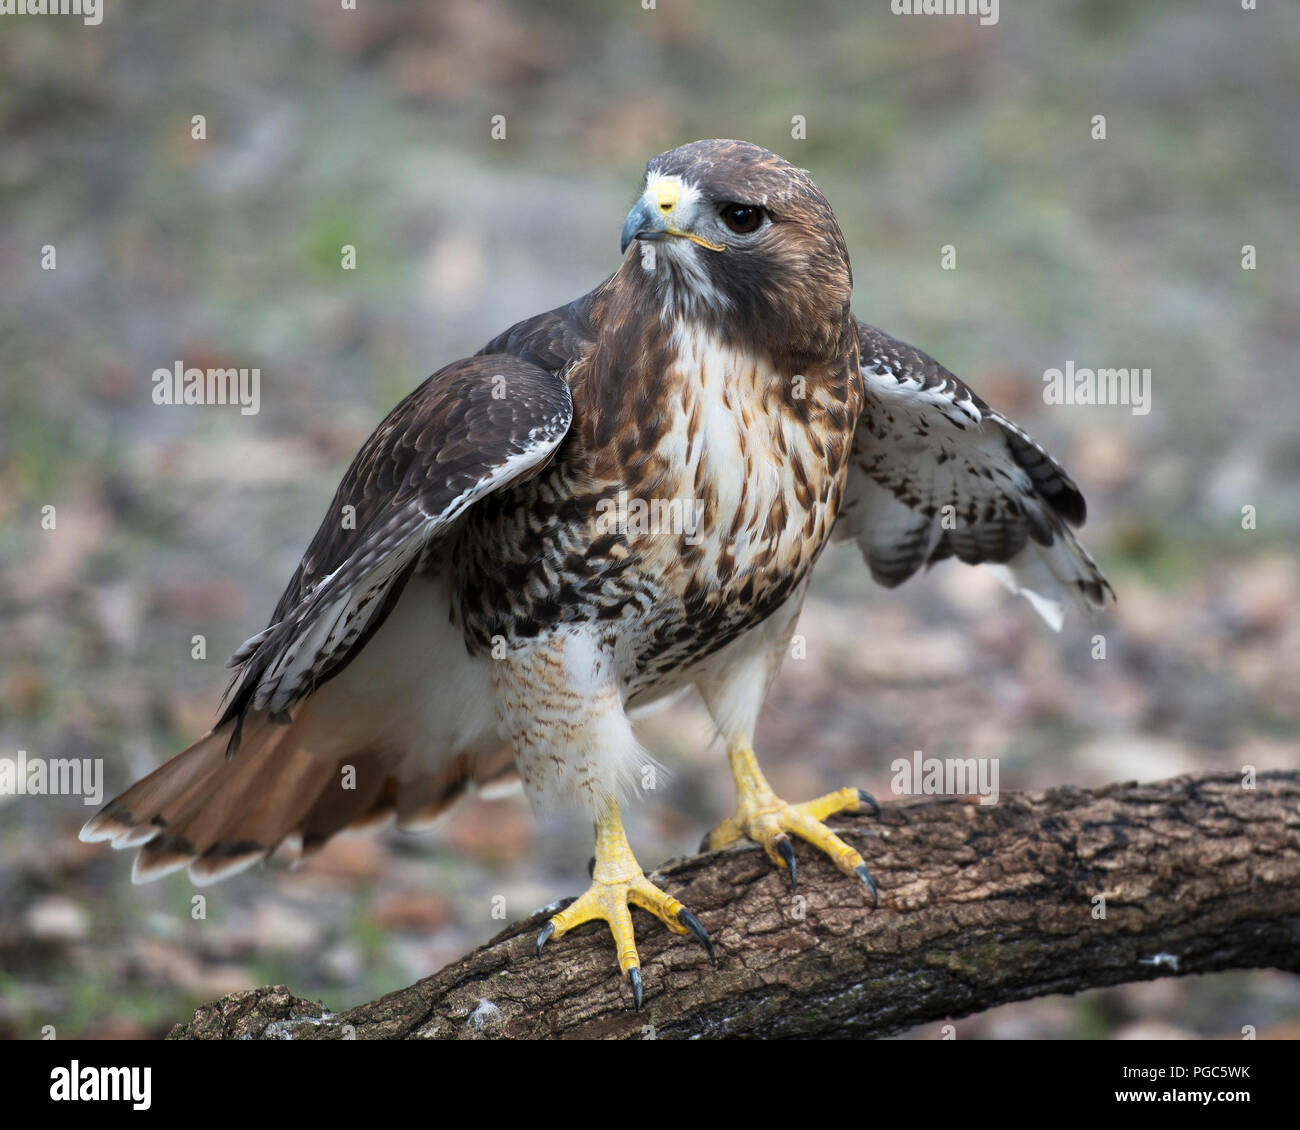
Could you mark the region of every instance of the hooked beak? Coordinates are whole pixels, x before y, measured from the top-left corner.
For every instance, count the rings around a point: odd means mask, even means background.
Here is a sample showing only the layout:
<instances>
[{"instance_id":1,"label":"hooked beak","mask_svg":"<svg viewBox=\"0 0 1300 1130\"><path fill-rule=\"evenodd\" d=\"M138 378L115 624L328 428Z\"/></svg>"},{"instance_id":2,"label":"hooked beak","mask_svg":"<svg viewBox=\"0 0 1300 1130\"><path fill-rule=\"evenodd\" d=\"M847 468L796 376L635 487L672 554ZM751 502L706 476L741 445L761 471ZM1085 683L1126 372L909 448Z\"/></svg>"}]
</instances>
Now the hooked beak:
<instances>
[{"instance_id":1,"label":"hooked beak","mask_svg":"<svg viewBox=\"0 0 1300 1130\"><path fill-rule=\"evenodd\" d=\"M725 251L725 245L714 243L673 223L681 193L680 182L675 178L664 177L652 184L628 213L621 234L620 253L625 253L632 240L659 241L669 237L684 238L713 251Z\"/></svg>"},{"instance_id":2,"label":"hooked beak","mask_svg":"<svg viewBox=\"0 0 1300 1130\"><path fill-rule=\"evenodd\" d=\"M629 245L636 239L648 240L660 240L666 236L666 226L654 214L654 210L643 196L633 207L627 216L621 232L620 254L625 253Z\"/></svg>"}]
</instances>

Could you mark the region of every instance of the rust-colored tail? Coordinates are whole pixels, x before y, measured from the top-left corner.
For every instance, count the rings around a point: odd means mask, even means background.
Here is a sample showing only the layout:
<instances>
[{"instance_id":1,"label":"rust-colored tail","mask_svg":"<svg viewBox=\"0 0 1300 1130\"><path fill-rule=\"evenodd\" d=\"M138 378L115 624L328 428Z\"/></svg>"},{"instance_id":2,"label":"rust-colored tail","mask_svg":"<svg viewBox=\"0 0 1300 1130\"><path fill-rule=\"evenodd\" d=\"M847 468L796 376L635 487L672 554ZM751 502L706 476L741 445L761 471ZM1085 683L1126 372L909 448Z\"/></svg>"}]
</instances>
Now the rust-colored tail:
<instances>
[{"instance_id":1,"label":"rust-colored tail","mask_svg":"<svg viewBox=\"0 0 1300 1130\"><path fill-rule=\"evenodd\" d=\"M487 788L506 783L514 771L505 749L489 757L451 756L428 772L409 775L400 757L383 751L358 750L344 757L318 757L305 750L307 710L284 725L259 716L246 723L236 755L228 760L225 756L232 722L220 726L126 790L87 822L79 836L84 841L110 840L115 849L140 847L132 872L133 883L143 883L187 866L194 883L210 883L231 876L278 851L293 863L322 846L332 835L346 828L377 827L395 817L398 827L419 831L445 810L471 782Z\"/></svg>"}]
</instances>

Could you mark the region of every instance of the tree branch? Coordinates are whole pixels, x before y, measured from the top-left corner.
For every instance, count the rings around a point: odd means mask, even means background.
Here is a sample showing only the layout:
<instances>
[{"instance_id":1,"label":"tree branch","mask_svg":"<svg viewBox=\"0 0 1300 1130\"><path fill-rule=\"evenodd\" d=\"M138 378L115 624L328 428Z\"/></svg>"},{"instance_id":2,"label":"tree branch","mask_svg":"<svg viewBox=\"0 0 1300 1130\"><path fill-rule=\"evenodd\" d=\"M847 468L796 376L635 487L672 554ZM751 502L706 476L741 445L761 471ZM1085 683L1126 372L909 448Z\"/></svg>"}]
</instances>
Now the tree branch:
<instances>
[{"instance_id":1,"label":"tree branch","mask_svg":"<svg viewBox=\"0 0 1300 1130\"><path fill-rule=\"evenodd\" d=\"M712 969L701 947L670 933L640 910L634 913L646 991L643 1011L634 1013L603 922L586 925L534 955L534 939L547 914L519 922L457 963L405 989L337 1015L294 997L283 986L238 993L201 1007L169 1039L291 1038L300 1039L759 1037L875 1037L1016 1000L1168 976L1264 966L1300 973L1300 772L1261 774L1253 791L1235 774L1212 774L1150 783L1005 795L992 807L953 798L888 804L881 817L839 816L830 821L863 854L880 888L880 907L873 912L858 885L805 845L798 849L801 902L790 895L788 880L757 848L710 853L670 863L651 876L698 914L715 941L719 963Z\"/></svg>"}]
</instances>

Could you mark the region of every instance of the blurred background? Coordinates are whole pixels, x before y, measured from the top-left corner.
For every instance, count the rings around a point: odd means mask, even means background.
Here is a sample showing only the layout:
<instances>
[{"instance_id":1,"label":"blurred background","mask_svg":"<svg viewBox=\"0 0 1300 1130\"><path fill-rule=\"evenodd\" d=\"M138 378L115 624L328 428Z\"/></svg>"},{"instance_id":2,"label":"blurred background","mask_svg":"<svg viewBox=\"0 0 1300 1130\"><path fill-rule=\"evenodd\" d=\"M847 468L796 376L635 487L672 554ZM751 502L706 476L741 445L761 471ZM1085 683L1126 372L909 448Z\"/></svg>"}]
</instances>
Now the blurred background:
<instances>
[{"instance_id":1,"label":"blurred background","mask_svg":"<svg viewBox=\"0 0 1300 1130\"><path fill-rule=\"evenodd\" d=\"M755 743L777 791L798 800L850 783L887 798L893 757L1000 757L1002 790L1158 778L1205 769L1298 767L1300 445L1297 186L1300 182L1300 12L1294 5L1079 0L1003 6L995 27L971 17L895 17L885 0L754 3L451 0L435 4L299 2L108 2L99 27L66 17L2 17L0 33L0 756L103 758L106 800L212 725L230 651L263 625L356 448L404 392L513 322L582 294L617 267L619 229L649 156L700 136L749 138L809 169L836 209L854 259L857 314L935 355L1046 444L1082 484L1091 508L1084 538L1120 594L1115 613L1054 635L983 572L948 562L891 594L874 587L851 545L825 557L802 622L808 658L785 663ZM591 831L579 821L535 821L522 797L463 803L433 835L338 839L301 871L256 870L204 891L208 917L194 921L185 873L133 888L129 857L75 839L91 809L77 797L0 797L0 1036L157 1036L219 993L277 981L341 1010L428 974L499 931L495 895L511 921L585 886ZM1300 979L1264 971L1171 980L1008 1006L958 1023L960 1037L1240 1036L1300 1035ZM700 702L690 697L644 722L644 739L674 776L629 815L632 841L646 868L684 853L733 805L731 779ZM175 364L261 368L261 411L154 405L152 371ZM1065 365L1152 369L1152 409L1044 405L1042 373ZM342 245L355 245L357 270L340 270ZM942 246L956 248L957 270L940 269ZM1106 660L1092 658L1093 633L1106 634Z\"/></svg>"}]
</instances>

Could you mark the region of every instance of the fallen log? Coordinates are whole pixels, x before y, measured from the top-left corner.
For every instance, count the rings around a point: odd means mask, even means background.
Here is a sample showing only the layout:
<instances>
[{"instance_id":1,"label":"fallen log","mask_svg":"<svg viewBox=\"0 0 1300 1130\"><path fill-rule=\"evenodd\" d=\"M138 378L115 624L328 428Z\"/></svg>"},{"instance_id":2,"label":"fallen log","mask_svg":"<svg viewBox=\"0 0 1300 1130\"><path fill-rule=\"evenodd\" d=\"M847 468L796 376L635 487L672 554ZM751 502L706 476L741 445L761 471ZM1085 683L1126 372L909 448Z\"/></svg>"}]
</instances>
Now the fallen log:
<instances>
[{"instance_id":1,"label":"fallen log","mask_svg":"<svg viewBox=\"0 0 1300 1130\"><path fill-rule=\"evenodd\" d=\"M1300 973L1300 772L1274 772L1249 782L1240 774L1213 773L1149 783L1004 794L994 806L954 797L884 804L881 817L841 815L830 823L863 854L880 890L879 908L872 910L860 884L846 879L820 854L798 845L799 894L756 846L671 861L649 876L695 911L713 937L718 958L714 969L700 946L673 935L640 910L633 911L645 983L645 1007L634 1012L628 987L616 973L610 935L603 923L587 924L537 955L533 940L554 907L515 924L461 960L411 986L338 1014L278 986L233 994L202 1007L168 1039L761 1038L878 1037L1017 1000L1162 977L1266 966Z\"/></svg>"}]
</instances>

